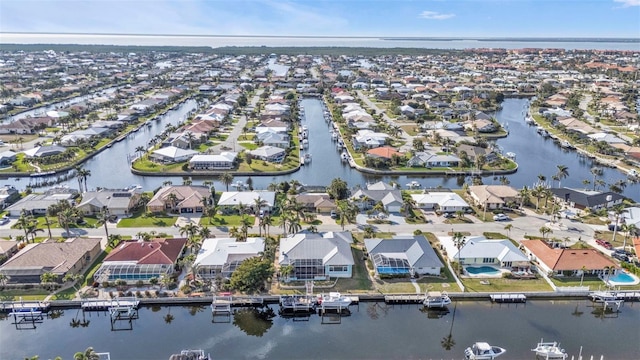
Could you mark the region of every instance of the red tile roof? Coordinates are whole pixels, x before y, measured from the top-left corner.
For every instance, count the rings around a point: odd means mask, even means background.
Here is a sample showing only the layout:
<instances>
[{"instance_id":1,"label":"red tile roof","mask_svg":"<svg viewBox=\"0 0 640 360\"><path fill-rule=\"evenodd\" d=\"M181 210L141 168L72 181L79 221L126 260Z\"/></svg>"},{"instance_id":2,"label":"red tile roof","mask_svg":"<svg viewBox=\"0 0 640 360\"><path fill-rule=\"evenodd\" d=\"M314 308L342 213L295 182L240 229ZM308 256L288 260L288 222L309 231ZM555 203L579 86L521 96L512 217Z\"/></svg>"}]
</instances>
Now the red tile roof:
<instances>
[{"instance_id":1,"label":"red tile roof","mask_svg":"<svg viewBox=\"0 0 640 360\"><path fill-rule=\"evenodd\" d=\"M138 264L175 264L187 242L187 238L175 238L173 239L154 239L148 242L134 241L124 242L111 252L104 260L106 262L128 261L130 262L134 261Z\"/></svg>"},{"instance_id":2,"label":"red tile roof","mask_svg":"<svg viewBox=\"0 0 640 360\"><path fill-rule=\"evenodd\" d=\"M579 270L584 267L588 270L601 270L611 266L618 268L616 264L597 250L593 249L569 249L551 248L543 240L523 240L522 244L542 262L555 271L574 270Z\"/></svg>"},{"instance_id":3,"label":"red tile roof","mask_svg":"<svg viewBox=\"0 0 640 360\"><path fill-rule=\"evenodd\" d=\"M402 153L399 152L393 148L392 147L384 146L385 147L380 147L368 150L366 154L384 158L391 159L394 154L399 155L397 156L402 156Z\"/></svg>"}]
</instances>

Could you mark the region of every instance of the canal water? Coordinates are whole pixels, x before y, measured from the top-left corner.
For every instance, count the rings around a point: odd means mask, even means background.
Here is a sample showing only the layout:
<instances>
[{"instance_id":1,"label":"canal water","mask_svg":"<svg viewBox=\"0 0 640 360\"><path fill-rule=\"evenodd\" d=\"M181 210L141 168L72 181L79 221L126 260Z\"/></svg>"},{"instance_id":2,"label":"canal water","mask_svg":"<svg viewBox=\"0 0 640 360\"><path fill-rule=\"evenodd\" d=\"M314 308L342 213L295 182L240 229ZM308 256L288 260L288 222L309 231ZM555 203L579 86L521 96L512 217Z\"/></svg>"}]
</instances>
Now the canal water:
<instances>
[{"instance_id":1,"label":"canal water","mask_svg":"<svg viewBox=\"0 0 640 360\"><path fill-rule=\"evenodd\" d=\"M131 329L112 332L109 317L102 313L86 313L87 326L71 327L72 319L83 320L81 310L65 310L58 319L45 319L33 329L17 330L11 317L0 322L0 359L19 360L38 354L41 359L51 359L57 356L70 360L74 353L92 346L97 352L110 352L111 359L165 359L183 349L203 349L216 359L463 359L465 348L479 340L508 349L503 359L535 359L531 350L542 338L546 341L559 341L568 354L577 357L581 350L588 360L592 354L595 359L638 359L640 355L640 332L636 331L640 320L640 307L638 303L626 303L619 313L606 314L586 301L530 301L525 304L496 305L489 302L460 302L449 307L448 312L426 311L419 305L401 305L391 306L376 302L351 306L351 315L341 318L339 323L335 323L336 318L323 318L316 314L306 318L291 319L279 316L277 305L254 313L247 308L229 318L216 316L215 321L208 306L196 307L167 307L141 308L138 320L114 325L116 329ZM450 333L453 346L448 350L442 345Z\"/></svg>"},{"instance_id":2,"label":"canal water","mask_svg":"<svg viewBox=\"0 0 640 360\"><path fill-rule=\"evenodd\" d=\"M524 112L528 105L528 99L506 99L503 103L503 108L495 114L499 122L506 125L510 133L508 137L498 140L497 144L506 152L515 152L520 167L515 174L507 175L511 185L520 189L523 185L532 186L539 174L545 175L549 182L557 170L557 165L567 165L570 176L562 181L563 186L584 188L582 181L586 179L592 180L593 176L590 171L595 165L591 159L581 156L577 152L564 150L550 139L546 139L536 133L535 128L524 123ZM361 173L343 164L332 140L329 134L329 128L324 120L322 102L317 99L303 99L302 104L305 110L303 124L309 127L309 151L312 155L312 163L293 174L281 176L252 176L254 188L265 188L271 183L294 180L306 185L327 185L335 178L341 178L351 186L362 185L380 180L397 182L402 186L412 181L417 181L424 187L439 187L460 188L457 177L427 176L378 176ZM161 117L160 121L152 123L151 127L145 127L86 162L83 166L91 171L91 176L88 180L89 187L123 188L137 183L148 190L161 186L162 182L170 179L175 185L183 182L182 176L168 177L146 177L134 175L130 171L127 156L134 155L136 146L146 146L149 139L162 132L167 124L175 124L184 120L187 114L196 107L196 101L190 100ZM627 177L615 169L603 168L603 180L609 184ZM640 185L629 183L623 194L636 200L640 200ZM30 183L28 179L7 179L3 183L10 183L19 188L23 188ZM485 184L499 184L498 177L489 175L483 178ZM196 184L206 180L215 180L215 177L197 177L192 180ZM77 186L77 181L72 179L65 183L72 187ZM238 177L234 180L246 181L246 177ZM222 188L222 183L216 182L216 188Z\"/></svg>"}]
</instances>

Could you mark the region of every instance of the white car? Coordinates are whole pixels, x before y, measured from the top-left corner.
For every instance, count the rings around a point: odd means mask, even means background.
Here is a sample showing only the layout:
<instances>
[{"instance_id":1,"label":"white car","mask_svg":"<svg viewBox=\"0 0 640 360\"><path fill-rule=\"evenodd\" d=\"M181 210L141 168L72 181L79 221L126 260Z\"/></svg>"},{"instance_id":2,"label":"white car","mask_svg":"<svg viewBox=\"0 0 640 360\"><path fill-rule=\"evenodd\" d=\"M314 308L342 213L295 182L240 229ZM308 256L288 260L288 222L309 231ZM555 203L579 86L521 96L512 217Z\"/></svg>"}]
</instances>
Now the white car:
<instances>
[{"instance_id":1,"label":"white car","mask_svg":"<svg viewBox=\"0 0 640 360\"><path fill-rule=\"evenodd\" d=\"M507 215L500 213L502 214L497 214L493 216L493 220L496 221L505 221L510 220L510 217L506 216Z\"/></svg>"}]
</instances>

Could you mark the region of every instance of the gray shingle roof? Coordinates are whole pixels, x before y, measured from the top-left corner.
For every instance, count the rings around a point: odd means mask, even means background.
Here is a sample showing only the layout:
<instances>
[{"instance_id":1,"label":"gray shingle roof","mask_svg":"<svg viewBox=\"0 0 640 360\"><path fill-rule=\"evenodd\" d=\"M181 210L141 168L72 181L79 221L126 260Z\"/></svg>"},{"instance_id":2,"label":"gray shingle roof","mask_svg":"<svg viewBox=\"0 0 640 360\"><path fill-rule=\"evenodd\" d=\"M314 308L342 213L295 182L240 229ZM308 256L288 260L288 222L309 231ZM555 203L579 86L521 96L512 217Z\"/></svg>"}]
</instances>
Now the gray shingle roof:
<instances>
[{"instance_id":1,"label":"gray shingle roof","mask_svg":"<svg viewBox=\"0 0 640 360\"><path fill-rule=\"evenodd\" d=\"M365 246L370 256L383 253L390 254L404 254L409 262L409 265L414 268L433 268L442 267L443 265L428 241L423 235L398 235L390 239L365 239Z\"/></svg>"}]
</instances>

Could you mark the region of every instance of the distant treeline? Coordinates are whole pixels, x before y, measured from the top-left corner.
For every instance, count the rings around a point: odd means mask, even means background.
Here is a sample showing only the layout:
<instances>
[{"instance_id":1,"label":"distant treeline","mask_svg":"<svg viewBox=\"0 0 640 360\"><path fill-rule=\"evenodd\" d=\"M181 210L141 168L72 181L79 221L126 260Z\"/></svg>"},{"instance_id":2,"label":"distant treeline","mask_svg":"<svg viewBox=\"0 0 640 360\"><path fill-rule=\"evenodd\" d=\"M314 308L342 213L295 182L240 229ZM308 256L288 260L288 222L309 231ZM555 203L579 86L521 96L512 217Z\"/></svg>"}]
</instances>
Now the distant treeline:
<instances>
[{"instance_id":1,"label":"distant treeline","mask_svg":"<svg viewBox=\"0 0 640 360\"><path fill-rule=\"evenodd\" d=\"M448 49L397 48L349 47L280 47L250 46L240 47L232 46L213 48L205 46L145 46L123 45L95 45L73 44L0 44L0 51L38 51L53 50L59 52L78 52L82 51L100 53L142 53L149 52L180 53L203 53L227 55L258 55L262 54L295 55L342 55L353 56L360 55L364 56L397 55L449 54L462 52L462 50Z\"/></svg>"},{"instance_id":2,"label":"distant treeline","mask_svg":"<svg viewBox=\"0 0 640 360\"><path fill-rule=\"evenodd\" d=\"M575 42L579 43L584 42L595 42L618 43L636 43L640 42L640 38L507 38L509 37L503 38L431 38L427 37L423 38L417 37L392 37L388 38L381 38L382 40L395 41L401 40L402 41L441 41L445 42L452 41L467 41L492 42L503 42L507 41L512 42L542 42L546 43L563 42Z\"/></svg>"}]
</instances>

